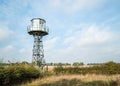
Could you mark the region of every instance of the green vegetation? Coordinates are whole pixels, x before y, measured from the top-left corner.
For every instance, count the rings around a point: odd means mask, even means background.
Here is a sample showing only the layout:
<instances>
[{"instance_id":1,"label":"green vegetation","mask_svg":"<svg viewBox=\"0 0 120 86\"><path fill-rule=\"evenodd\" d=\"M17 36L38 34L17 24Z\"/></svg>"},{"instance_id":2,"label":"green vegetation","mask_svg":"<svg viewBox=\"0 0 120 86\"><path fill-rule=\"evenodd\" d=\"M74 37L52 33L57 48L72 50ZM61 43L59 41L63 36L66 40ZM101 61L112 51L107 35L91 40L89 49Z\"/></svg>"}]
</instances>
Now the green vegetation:
<instances>
[{"instance_id":1,"label":"green vegetation","mask_svg":"<svg viewBox=\"0 0 120 86\"><path fill-rule=\"evenodd\" d=\"M37 78L41 76L39 69L35 68L33 65L23 64L16 64L12 65L12 64L8 66L0 66L0 86L3 86L1 85L5 86L6 84L6 86L14 84L20 83L31 80Z\"/></svg>"},{"instance_id":2,"label":"green vegetation","mask_svg":"<svg viewBox=\"0 0 120 86\"><path fill-rule=\"evenodd\" d=\"M73 66L81 66L85 64L82 62L78 63L80 62L75 62L74 61Z\"/></svg>"},{"instance_id":3,"label":"green vegetation","mask_svg":"<svg viewBox=\"0 0 120 86\"><path fill-rule=\"evenodd\" d=\"M81 67L77 66L73 67L68 67L58 66L54 68L54 72L58 75L59 74L103 74L107 75L110 74L108 75L113 74L120 74L120 64L118 64L113 62L109 62L101 65L99 65L88 67Z\"/></svg>"},{"instance_id":4,"label":"green vegetation","mask_svg":"<svg viewBox=\"0 0 120 86\"><path fill-rule=\"evenodd\" d=\"M118 82L114 80L111 80L108 82L103 81L99 80L94 80L89 82L85 82L81 80L83 79L77 79L75 78L79 75L83 75L85 76L89 74L90 75L94 74L97 75L109 75L106 77L113 75L119 75L120 73L120 64L113 62L108 62L103 64L91 66L80 66L84 64L83 63L79 63L75 62L73 66L67 63L63 66L63 64L62 63L58 63L57 66L50 66L51 68L50 70L49 66L44 67L44 70L42 71L41 72L40 68L32 64L30 64L26 62L21 62L23 63L0 64L0 86L16 86L22 83L30 82L35 79L40 78L40 80L45 78L48 77L62 75L64 77L63 75L78 75L74 78L72 78L69 80L68 81L69 77L66 79L63 78L57 81L53 81L49 83L47 82L42 84L39 83L35 86L57 86L58 83L59 85L60 86L74 86L74 84L75 82L77 86L109 86L117 86L115 85L119 83ZM99 77L97 76L96 76L97 78ZM54 80L53 78L52 80ZM42 82L44 82L43 80ZM26 84L25 86L27 86Z\"/></svg>"}]
</instances>

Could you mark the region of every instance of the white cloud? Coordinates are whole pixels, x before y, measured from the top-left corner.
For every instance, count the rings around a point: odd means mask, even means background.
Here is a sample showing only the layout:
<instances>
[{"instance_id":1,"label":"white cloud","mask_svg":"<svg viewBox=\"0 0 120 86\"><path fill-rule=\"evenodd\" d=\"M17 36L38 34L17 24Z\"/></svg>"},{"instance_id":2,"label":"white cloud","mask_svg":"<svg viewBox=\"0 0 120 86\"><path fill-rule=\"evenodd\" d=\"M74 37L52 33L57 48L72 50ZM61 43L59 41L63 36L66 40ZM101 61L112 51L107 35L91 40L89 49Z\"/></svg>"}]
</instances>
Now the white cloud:
<instances>
[{"instance_id":1,"label":"white cloud","mask_svg":"<svg viewBox=\"0 0 120 86\"><path fill-rule=\"evenodd\" d=\"M59 39L59 37L53 37L55 38L51 38L45 41L44 46L46 51L48 51L56 46L57 43Z\"/></svg>"},{"instance_id":2,"label":"white cloud","mask_svg":"<svg viewBox=\"0 0 120 86\"><path fill-rule=\"evenodd\" d=\"M26 61L31 62L32 56L32 50L27 48L25 49L26 48L19 49L16 47L12 45L8 45L2 48L0 48L0 52L1 50L0 54L0 58L3 59L4 62L8 62L8 60L12 62L17 62Z\"/></svg>"},{"instance_id":3,"label":"white cloud","mask_svg":"<svg viewBox=\"0 0 120 86\"><path fill-rule=\"evenodd\" d=\"M0 55L0 59L1 57L4 61L13 60L14 62L14 59L15 61L14 56L16 56L17 52L16 54L16 48L12 45L8 45L2 48L0 48L0 52L1 50Z\"/></svg>"},{"instance_id":4,"label":"white cloud","mask_svg":"<svg viewBox=\"0 0 120 86\"><path fill-rule=\"evenodd\" d=\"M19 53L23 54L24 53L27 51L23 48L19 50Z\"/></svg>"},{"instance_id":5,"label":"white cloud","mask_svg":"<svg viewBox=\"0 0 120 86\"><path fill-rule=\"evenodd\" d=\"M32 49L30 48L21 48L23 49L19 49L18 52L18 56L16 56L20 59L22 60L20 61L26 61L31 62L32 58ZM18 59L18 61L19 61L19 60Z\"/></svg>"},{"instance_id":6,"label":"white cloud","mask_svg":"<svg viewBox=\"0 0 120 86\"><path fill-rule=\"evenodd\" d=\"M96 8L101 6L102 5L107 1L105 0L73 0L75 1L71 0L51 0L53 1L49 0L49 3L50 7L57 8L58 9L62 9L66 12L74 12L85 9L96 9Z\"/></svg>"},{"instance_id":7,"label":"white cloud","mask_svg":"<svg viewBox=\"0 0 120 86\"><path fill-rule=\"evenodd\" d=\"M72 36L67 38L63 41L63 44L67 44L71 43L76 40L76 38Z\"/></svg>"},{"instance_id":8,"label":"white cloud","mask_svg":"<svg viewBox=\"0 0 120 86\"><path fill-rule=\"evenodd\" d=\"M50 61L61 62L72 62L76 61L91 62L97 61L99 62L104 60L107 61L112 59L112 57L110 56L116 56L119 55L115 53L117 49L118 45L114 46L116 44L112 44L111 46L111 43L117 40L118 40L116 34L111 31L110 28L96 25L88 25L90 26L80 28L79 30L74 31L67 36L67 37L63 39L63 43L58 45L62 45L62 47L60 48L56 48L52 47L48 50L50 51L44 52L47 54L46 57L49 63ZM55 46L56 43L54 43L52 44ZM60 42L60 39L59 40ZM49 45L49 42L48 43ZM65 46L67 47L64 47Z\"/></svg>"},{"instance_id":9,"label":"white cloud","mask_svg":"<svg viewBox=\"0 0 120 86\"><path fill-rule=\"evenodd\" d=\"M109 42L115 39L115 35L110 30L108 27L102 27L95 25L90 25L86 27L83 27L75 31L72 31L72 33L70 33L66 39L65 39L63 43L75 45L77 44L78 45L83 45L98 44L108 42Z\"/></svg>"},{"instance_id":10,"label":"white cloud","mask_svg":"<svg viewBox=\"0 0 120 86\"><path fill-rule=\"evenodd\" d=\"M5 55L8 54L13 53L15 51L15 47L12 46L12 45L8 45L3 48L3 52Z\"/></svg>"},{"instance_id":11,"label":"white cloud","mask_svg":"<svg viewBox=\"0 0 120 86\"><path fill-rule=\"evenodd\" d=\"M94 43L92 44L98 43L96 44L103 43L113 40L113 36L114 37L112 32L107 29L109 28L103 27L99 27L95 25L90 26L87 30L84 30L81 34L80 32L81 36L80 42L83 42L83 44L87 44Z\"/></svg>"},{"instance_id":12,"label":"white cloud","mask_svg":"<svg viewBox=\"0 0 120 86\"><path fill-rule=\"evenodd\" d=\"M8 39L12 36L13 32L13 31L8 28L8 27L1 23L0 24L0 42Z\"/></svg>"}]
</instances>

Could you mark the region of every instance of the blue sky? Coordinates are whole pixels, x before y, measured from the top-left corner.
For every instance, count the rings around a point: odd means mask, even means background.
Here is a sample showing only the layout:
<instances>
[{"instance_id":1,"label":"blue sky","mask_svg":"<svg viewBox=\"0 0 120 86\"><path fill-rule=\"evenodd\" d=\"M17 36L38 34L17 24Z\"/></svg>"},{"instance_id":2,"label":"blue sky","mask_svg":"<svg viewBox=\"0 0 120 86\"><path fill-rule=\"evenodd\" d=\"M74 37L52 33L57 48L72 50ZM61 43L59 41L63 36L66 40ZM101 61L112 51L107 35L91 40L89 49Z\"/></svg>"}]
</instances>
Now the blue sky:
<instances>
[{"instance_id":1,"label":"blue sky","mask_svg":"<svg viewBox=\"0 0 120 86\"><path fill-rule=\"evenodd\" d=\"M27 33L27 26L30 25L30 20L33 18L42 18L46 20L46 24L49 28L49 35L43 38L44 48L45 58L46 62L70 62L68 63L79 62L90 63L95 62L93 63L111 61L120 62L120 35L119 37L120 31L120 1L118 0L33 0L0 0L0 59L6 62L9 60L13 62L17 62L26 61L31 62L32 58L33 38L33 37L28 34Z\"/></svg>"}]
</instances>

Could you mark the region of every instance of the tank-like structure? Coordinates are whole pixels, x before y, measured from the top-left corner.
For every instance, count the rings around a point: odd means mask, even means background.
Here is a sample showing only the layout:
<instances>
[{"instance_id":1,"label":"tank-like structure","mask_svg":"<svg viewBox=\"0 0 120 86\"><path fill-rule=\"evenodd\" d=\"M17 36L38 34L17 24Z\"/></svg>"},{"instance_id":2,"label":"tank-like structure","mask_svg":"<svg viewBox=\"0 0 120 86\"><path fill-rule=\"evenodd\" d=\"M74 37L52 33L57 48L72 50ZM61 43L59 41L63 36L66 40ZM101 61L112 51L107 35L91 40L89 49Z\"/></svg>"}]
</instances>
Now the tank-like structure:
<instances>
[{"instance_id":1,"label":"tank-like structure","mask_svg":"<svg viewBox=\"0 0 120 86\"><path fill-rule=\"evenodd\" d=\"M48 35L48 28L46 26L46 21L43 19L39 18L35 18L31 20L31 24L28 28L28 32L31 36L32 35L37 32L38 33L43 36Z\"/></svg>"},{"instance_id":2,"label":"tank-like structure","mask_svg":"<svg viewBox=\"0 0 120 86\"><path fill-rule=\"evenodd\" d=\"M32 63L33 61L36 65L41 66L45 65L44 64L44 59L43 61L44 56L44 52L43 48L42 39L43 36L48 35L48 31L50 30L46 27L46 21L44 19L38 18L34 18L31 20L31 24L30 27L29 25L27 29L29 34L32 35L33 35L34 39L33 52L32 59Z\"/></svg>"}]
</instances>

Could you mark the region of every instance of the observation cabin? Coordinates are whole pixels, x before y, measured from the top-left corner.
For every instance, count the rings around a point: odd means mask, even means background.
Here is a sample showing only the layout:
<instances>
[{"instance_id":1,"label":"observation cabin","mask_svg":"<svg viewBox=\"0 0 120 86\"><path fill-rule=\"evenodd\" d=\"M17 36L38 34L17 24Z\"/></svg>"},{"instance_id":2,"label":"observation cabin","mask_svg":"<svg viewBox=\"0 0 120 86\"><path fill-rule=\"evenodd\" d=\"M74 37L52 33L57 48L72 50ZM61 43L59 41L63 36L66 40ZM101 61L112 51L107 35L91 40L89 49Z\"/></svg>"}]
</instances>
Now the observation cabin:
<instances>
[{"instance_id":1,"label":"observation cabin","mask_svg":"<svg viewBox=\"0 0 120 86\"><path fill-rule=\"evenodd\" d=\"M44 19L38 18L34 18L31 20L31 24L32 25L28 26L27 30L30 35L34 35L34 34L42 36L48 35L49 30L47 26L46 25L46 21Z\"/></svg>"}]
</instances>

